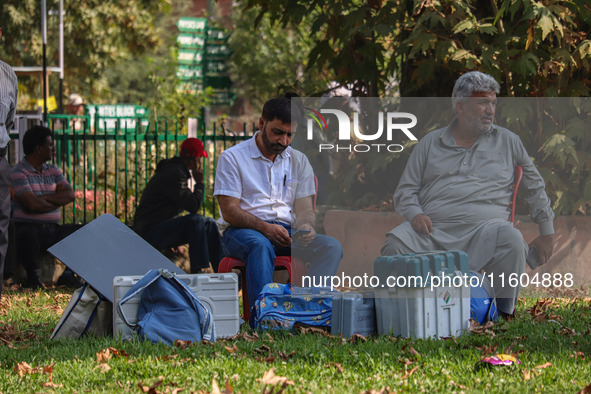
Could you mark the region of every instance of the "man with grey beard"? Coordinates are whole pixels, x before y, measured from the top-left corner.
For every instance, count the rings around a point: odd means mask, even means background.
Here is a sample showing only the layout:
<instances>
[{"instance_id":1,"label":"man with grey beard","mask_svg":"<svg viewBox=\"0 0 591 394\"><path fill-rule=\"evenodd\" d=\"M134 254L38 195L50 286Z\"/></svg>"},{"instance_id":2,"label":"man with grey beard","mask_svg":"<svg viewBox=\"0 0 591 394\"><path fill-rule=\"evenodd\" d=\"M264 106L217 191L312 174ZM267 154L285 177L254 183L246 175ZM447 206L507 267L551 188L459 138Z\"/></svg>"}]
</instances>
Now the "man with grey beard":
<instances>
[{"instance_id":1,"label":"man with grey beard","mask_svg":"<svg viewBox=\"0 0 591 394\"><path fill-rule=\"evenodd\" d=\"M471 270L493 274L493 285L497 299L497 307L502 316L513 314L520 287L508 285L509 274L521 275L525 270L526 255L531 247L539 254L540 265L545 263L553 253L554 234L553 221L554 216L543 180L517 135L508 130L493 124L496 108L496 96L501 87L490 75L475 71L464 74L456 82L452 95L452 105L457 117L449 126L430 132L415 145L394 196L395 210L408 220L385 235L387 239L381 251L384 256L406 253L440 250L462 250L468 254ZM522 166L524 174L520 190L529 205L530 214L539 227L540 235L528 247L521 234L508 220L514 173L516 165ZM504 275L504 287L500 279Z\"/></svg>"}]
</instances>

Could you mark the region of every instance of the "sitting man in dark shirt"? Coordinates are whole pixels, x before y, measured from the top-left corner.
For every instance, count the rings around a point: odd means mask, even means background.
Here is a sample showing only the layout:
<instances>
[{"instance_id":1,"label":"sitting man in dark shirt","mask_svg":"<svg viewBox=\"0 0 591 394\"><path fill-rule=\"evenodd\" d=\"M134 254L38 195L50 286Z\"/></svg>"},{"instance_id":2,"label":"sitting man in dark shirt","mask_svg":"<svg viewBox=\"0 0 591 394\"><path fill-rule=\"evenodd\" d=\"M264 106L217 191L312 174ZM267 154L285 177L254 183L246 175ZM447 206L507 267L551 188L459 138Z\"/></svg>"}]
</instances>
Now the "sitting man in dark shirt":
<instances>
[{"instance_id":1,"label":"sitting man in dark shirt","mask_svg":"<svg viewBox=\"0 0 591 394\"><path fill-rule=\"evenodd\" d=\"M196 273L209 267L210 261L215 272L223 255L219 233L214 219L197 214L203 199L204 184L203 179L203 171L201 167L201 157L207 157L202 141L196 138L187 138L181 145L180 156L162 160L157 165L155 173L146 186L135 215L134 224L134 230L148 242L157 249L173 248L188 243L191 269L191 273ZM189 186L188 181L192 177L195 183L192 191ZM189 211L188 215L176 216L184 211Z\"/></svg>"}]
</instances>

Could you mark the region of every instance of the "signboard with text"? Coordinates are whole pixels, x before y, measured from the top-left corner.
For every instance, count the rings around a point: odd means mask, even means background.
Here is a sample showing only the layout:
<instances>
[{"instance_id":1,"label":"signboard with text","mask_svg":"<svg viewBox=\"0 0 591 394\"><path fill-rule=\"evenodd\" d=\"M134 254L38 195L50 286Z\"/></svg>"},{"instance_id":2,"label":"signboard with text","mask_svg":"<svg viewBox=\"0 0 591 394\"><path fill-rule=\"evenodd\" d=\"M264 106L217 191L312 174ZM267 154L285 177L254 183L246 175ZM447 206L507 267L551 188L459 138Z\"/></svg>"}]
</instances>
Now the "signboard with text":
<instances>
[{"instance_id":1,"label":"signboard with text","mask_svg":"<svg viewBox=\"0 0 591 394\"><path fill-rule=\"evenodd\" d=\"M235 96L230 90L232 83L229 77L227 60L232 52L227 44L228 34L224 29L208 26L207 18L199 18L183 17L178 20L177 25L180 33L176 39L180 47L178 57L177 76L180 81L177 90L191 94L195 94L210 86L214 91L210 101L212 105L230 105L235 101Z\"/></svg>"}]
</instances>

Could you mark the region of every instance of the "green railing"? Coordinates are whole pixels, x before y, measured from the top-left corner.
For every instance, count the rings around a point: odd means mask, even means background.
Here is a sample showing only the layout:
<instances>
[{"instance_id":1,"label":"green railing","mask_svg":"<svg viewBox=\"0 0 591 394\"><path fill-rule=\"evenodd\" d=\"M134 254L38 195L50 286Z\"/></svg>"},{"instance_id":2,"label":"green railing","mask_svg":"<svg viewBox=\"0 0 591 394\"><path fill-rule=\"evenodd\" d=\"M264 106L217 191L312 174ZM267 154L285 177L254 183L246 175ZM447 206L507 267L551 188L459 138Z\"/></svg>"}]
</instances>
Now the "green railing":
<instances>
[{"instance_id":1,"label":"green railing","mask_svg":"<svg viewBox=\"0 0 591 394\"><path fill-rule=\"evenodd\" d=\"M104 213L113 214L127 224L131 224L143 190L153 173L157 164L161 159L173 157L179 153L180 144L188 137L180 132L178 122L162 121L151 122L147 127L138 126L134 128L116 127L114 132L93 133L100 128L92 126L89 118L64 115L49 115L49 126L54 132L56 152L53 163L61 169L75 191L76 201L63 208L62 214L64 223L87 223ZM205 194L202 214L217 216L217 204L212 195L215 178L215 168L220 152L252 136L254 125L248 130L247 125L243 124L243 130L236 132L225 131L223 126L214 124L205 131L200 131L197 136L203 140L209 158L204 158Z\"/></svg>"}]
</instances>

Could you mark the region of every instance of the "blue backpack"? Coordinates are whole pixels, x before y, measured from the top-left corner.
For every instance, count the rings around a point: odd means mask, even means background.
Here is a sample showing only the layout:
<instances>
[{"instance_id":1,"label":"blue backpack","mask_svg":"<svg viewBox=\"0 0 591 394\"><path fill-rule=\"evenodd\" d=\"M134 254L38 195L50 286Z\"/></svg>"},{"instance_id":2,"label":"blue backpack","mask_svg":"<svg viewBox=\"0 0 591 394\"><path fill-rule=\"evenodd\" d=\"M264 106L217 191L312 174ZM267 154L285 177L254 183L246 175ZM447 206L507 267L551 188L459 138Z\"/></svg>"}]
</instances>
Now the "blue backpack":
<instances>
[{"instance_id":1,"label":"blue backpack","mask_svg":"<svg viewBox=\"0 0 591 394\"><path fill-rule=\"evenodd\" d=\"M283 284L271 283L266 284L254 303L254 322L255 328L268 329L293 329L296 323L306 326L325 327L331 327L332 309L332 297L336 292L321 288L305 288L297 287L291 284Z\"/></svg>"},{"instance_id":2,"label":"blue backpack","mask_svg":"<svg viewBox=\"0 0 591 394\"><path fill-rule=\"evenodd\" d=\"M478 278L478 286L471 286L470 317L482 324L486 323L488 321L498 321L498 313L494 291L487 278L480 273L471 271L470 275Z\"/></svg>"},{"instance_id":3,"label":"blue backpack","mask_svg":"<svg viewBox=\"0 0 591 394\"><path fill-rule=\"evenodd\" d=\"M215 329L212 314L187 285L176 277L174 273L164 269L150 271L127 292L117 305L117 311L123 322L136 331L140 338L149 340L155 343L161 342L171 345L177 340L196 342L203 340L215 341ZM137 316L138 320L137 324L131 324L123 312L122 305L141 293L141 299L138 309Z\"/></svg>"}]
</instances>

